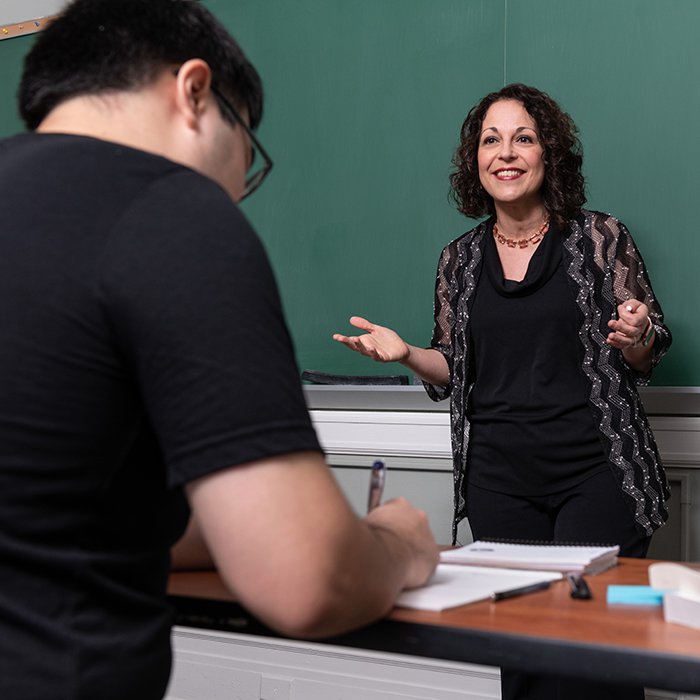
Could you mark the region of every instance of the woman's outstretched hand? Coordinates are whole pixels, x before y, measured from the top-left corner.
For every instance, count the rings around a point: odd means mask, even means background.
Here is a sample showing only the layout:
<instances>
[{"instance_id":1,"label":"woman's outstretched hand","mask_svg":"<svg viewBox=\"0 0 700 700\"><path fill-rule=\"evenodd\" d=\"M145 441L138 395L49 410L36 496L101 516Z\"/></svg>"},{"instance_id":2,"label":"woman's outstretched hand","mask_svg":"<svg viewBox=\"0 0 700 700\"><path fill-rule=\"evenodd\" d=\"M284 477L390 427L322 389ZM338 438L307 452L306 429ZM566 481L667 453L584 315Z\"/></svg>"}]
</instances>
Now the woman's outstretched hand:
<instances>
[{"instance_id":1,"label":"woman's outstretched hand","mask_svg":"<svg viewBox=\"0 0 700 700\"><path fill-rule=\"evenodd\" d=\"M378 362L384 363L391 362L401 362L407 359L410 353L410 348L401 337L392 330L372 323L361 317L353 316L350 320L351 325L367 333L359 336L347 336L335 333L332 337L349 348Z\"/></svg>"}]
</instances>

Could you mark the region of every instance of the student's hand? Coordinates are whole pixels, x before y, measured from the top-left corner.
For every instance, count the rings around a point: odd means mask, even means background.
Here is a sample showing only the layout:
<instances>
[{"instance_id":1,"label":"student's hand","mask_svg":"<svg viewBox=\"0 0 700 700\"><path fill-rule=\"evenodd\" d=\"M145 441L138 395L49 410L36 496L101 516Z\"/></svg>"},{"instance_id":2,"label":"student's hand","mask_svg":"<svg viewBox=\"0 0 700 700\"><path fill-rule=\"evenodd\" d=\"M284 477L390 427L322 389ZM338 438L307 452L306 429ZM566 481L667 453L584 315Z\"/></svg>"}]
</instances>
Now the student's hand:
<instances>
[{"instance_id":1,"label":"student's hand","mask_svg":"<svg viewBox=\"0 0 700 700\"><path fill-rule=\"evenodd\" d=\"M649 330L649 319L647 306L635 299L631 299L618 306L618 320L609 320L608 325L612 330L607 339L609 345L622 350L634 347L637 342L644 337Z\"/></svg>"},{"instance_id":2,"label":"student's hand","mask_svg":"<svg viewBox=\"0 0 700 700\"><path fill-rule=\"evenodd\" d=\"M368 333L363 335L350 337L339 334L334 334L333 338L347 346L347 347L380 363L395 362L401 362L407 359L410 353L410 347L393 330L372 323L361 317L353 316L350 320L350 324Z\"/></svg>"},{"instance_id":3,"label":"student's hand","mask_svg":"<svg viewBox=\"0 0 700 700\"><path fill-rule=\"evenodd\" d=\"M391 533L395 538L395 553L407 557L408 565L404 588L414 588L424 585L433 573L439 561L439 552L425 512L414 507L405 498L394 498L375 508L366 516L365 521L371 527Z\"/></svg>"}]
</instances>

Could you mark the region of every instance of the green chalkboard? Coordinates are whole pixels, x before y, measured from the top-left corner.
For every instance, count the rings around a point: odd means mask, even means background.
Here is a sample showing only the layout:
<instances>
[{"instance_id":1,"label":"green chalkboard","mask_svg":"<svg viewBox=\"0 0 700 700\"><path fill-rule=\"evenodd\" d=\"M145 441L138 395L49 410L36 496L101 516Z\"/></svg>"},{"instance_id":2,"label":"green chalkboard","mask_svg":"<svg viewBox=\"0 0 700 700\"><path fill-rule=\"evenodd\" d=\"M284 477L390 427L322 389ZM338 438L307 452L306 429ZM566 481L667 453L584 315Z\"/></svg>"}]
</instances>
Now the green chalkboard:
<instances>
[{"instance_id":1,"label":"green chalkboard","mask_svg":"<svg viewBox=\"0 0 700 700\"><path fill-rule=\"evenodd\" d=\"M260 136L276 163L269 182L244 207L266 244L275 267L301 368L346 374L393 373L404 371L400 366L383 367L357 355L332 340L332 333L349 331L348 317L357 314L396 328L410 343L429 345L435 270L442 247L472 225L447 204L448 174L461 123L474 102L486 92L503 85L504 2L452 0L364 0L348 2L321 0L250 2L204 1L224 21L261 72L269 98Z\"/></svg>"},{"instance_id":2,"label":"green chalkboard","mask_svg":"<svg viewBox=\"0 0 700 700\"><path fill-rule=\"evenodd\" d=\"M22 65L24 56L31 46L36 38L32 35L0 41L0 65L2 69L0 76L0 124L0 137L5 137L23 131L23 125L18 115L15 96L22 70Z\"/></svg>"},{"instance_id":3,"label":"green chalkboard","mask_svg":"<svg viewBox=\"0 0 700 700\"><path fill-rule=\"evenodd\" d=\"M700 364L695 361L695 348L700 347L700 325L696 321L700 293L695 281L700 245L693 223L700 141L695 125L700 97L692 76L700 54L700 4L695 0L617 0L362 0L203 0L237 38L262 75L267 92L266 113L258 134L276 163L268 182L243 207L264 241L276 271L301 368L345 374L396 373L401 367L379 366L346 350L331 339L332 333L349 331L348 318L355 313L395 328L411 343L428 345L432 324L432 294L436 261L442 247L474 224L454 212L447 200L449 162L466 112L482 95L508 82L523 81L548 91L570 112L580 127L589 186L589 207L616 214L630 228L643 254L676 341L655 374L655 384L700 386ZM0 137L20 129L13 102L22 58L32 38L0 41L1 86L5 97L0 103Z\"/></svg>"},{"instance_id":4,"label":"green chalkboard","mask_svg":"<svg viewBox=\"0 0 700 700\"><path fill-rule=\"evenodd\" d=\"M301 367L341 373L397 372L402 368L380 366L332 344L331 333L348 329L347 318L355 313L395 328L410 342L424 346L430 341L434 272L440 249L473 223L456 214L445 199L450 160L460 126L469 108L484 94L509 82L523 81L552 93L580 126L589 188L588 206L614 214L630 228L642 252L675 339L670 352L653 375L656 385L699 385L700 324L696 320L700 291L695 281L700 252L700 239L693 224L700 136L694 125L700 94L692 79L692 67L700 65L700 4L695 0L660 3L654 0L492 0L382 1L270 0L266 3L205 0L239 39L262 73L269 94L267 114L260 133L279 163L264 190L244 205L274 260Z\"/></svg>"},{"instance_id":5,"label":"green chalkboard","mask_svg":"<svg viewBox=\"0 0 700 700\"><path fill-rule=\"evenodd\" d=\"M697 281L700 258L700 237L695 220L698 204L700 137L696 124L700 108L700 93L694 73L700 62L700 4L695 0L660 2L653 0L587 0L583 3L566 0L508 0L506 79L534 84L550 93L568 110L581 130L589 189L589 207L614 214L628 226L641 250L674 337L673 347L654 373L654 383L669 385L700 385L700 325L697 311L700 307L700 286Z\"/></svg>"}]
</instances>

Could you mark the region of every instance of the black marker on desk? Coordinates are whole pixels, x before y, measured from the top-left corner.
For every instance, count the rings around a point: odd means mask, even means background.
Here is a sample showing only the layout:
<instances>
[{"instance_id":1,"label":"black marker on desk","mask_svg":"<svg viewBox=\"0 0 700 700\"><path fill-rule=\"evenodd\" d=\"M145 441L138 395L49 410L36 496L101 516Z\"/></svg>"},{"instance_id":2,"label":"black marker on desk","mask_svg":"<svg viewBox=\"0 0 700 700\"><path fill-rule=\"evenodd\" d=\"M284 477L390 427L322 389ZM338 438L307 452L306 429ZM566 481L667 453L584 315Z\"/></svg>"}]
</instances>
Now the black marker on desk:
<instances>
[{"instance_id":1,"label":"black marker on desk","mask_svg":"<svg viewBox=\"0 0 700 700\"><path fill-rule=\"evenodd\" d=\"M571 597L577 599L591 599L592 595L583 575L576 573L567 573L567 579L571 587Z\"/></svg>"},{"instance_id":2,"label":"black marker on desk","mask_svg":"<svg viewBox=\"0 0 700 700\"><path fill-rule=\"evenodd\" d=\"M386 469L385 463L381 460L378 460L373 463L370 481L368 504L368 513L380 504L383 492Z\"/></svg>"},{"instance_id":3,"label":"black marker on desk","mask_svg":"<svg viewBox=\"0 0 700 700\"><path fill-rule=\"evenodd\" d=\"M495 601L506 599L549 588L551 583L550 581L544 581L509 590L494 592L491 596L492 600Z\"/></svg>"}]
</instances>

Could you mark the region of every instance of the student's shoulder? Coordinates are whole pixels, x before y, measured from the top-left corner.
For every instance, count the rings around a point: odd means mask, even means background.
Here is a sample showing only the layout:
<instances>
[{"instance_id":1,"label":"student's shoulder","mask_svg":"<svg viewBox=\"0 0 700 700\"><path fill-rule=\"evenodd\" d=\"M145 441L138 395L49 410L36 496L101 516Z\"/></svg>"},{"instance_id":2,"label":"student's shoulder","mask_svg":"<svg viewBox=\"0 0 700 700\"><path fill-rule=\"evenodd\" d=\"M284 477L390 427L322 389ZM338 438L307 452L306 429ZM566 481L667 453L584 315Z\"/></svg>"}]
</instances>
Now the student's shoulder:
<instances>
[{"instance_id":1,"label":"student's shoulder","mask_svg":"<svg viewBox=\"0 0 700 700\"><path fill-rule=\"evenodd\" d=\"M148 173L144 175L139 193L129 202L128 207L131 218L138 218L162 229L172 227L173 231L190 231L199 236L228 235L255 236L252 227L238 206L219 184L202 174L186 166L160 158L157 167L151 166Z\"/></svg>"},{"instance_id":2,"label":"student's shoulder","mask_svg":"<svg viewBox=\"0 0 700 700\"><path fill-rule=\"evenodd\" d=\"M195 212L200 216L207 214L224 214L233 216L240 212L238 207L220 185L207 177L185 166L173 163L171 168L165 168L149 182L147 194L150 199L156 201L172 210L181 212L185 215Z\"/></svg>"},{"instance_id":3,"label":"student's shoulder","mask_svg":"<svg viewBox=\"0 0 700 700\"><path fill-rule=\"evenodd\" d=\"M118 214L105 225L99 257L100 268L108 278L115 273L157 266L160 275L197 275L218 270L249 267L256 270L268 264L261 241L239 208L216 182L185 166L165 161L155 165L140 157L132 165L148 170L135 175L140 186L137 192L131 183L128 187L115 183L114 188L121 191L114 208ZM128 180L134 177L133 168L127 167L123 177Z\"/></svg>"}]
</instances>

